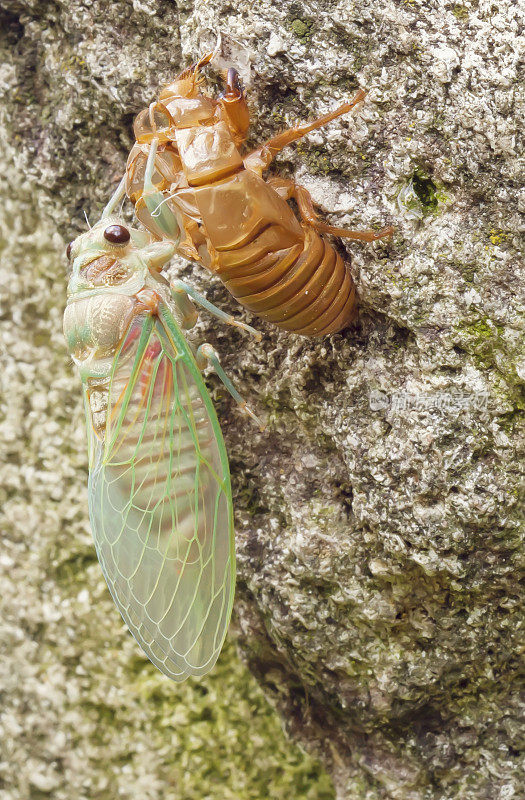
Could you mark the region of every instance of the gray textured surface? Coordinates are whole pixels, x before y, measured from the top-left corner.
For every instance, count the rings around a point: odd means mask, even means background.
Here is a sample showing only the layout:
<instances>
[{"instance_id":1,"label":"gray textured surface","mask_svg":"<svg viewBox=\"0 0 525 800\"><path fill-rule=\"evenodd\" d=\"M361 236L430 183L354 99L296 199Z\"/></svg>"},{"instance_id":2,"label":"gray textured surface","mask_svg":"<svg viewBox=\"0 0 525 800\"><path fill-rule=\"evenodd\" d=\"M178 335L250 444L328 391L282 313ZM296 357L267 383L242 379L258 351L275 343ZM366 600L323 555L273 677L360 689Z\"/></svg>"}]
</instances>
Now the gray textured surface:
<instances>
[{"instance_id":1,"label":"gray textured surface","mask_svg":"<svg viewBox=\"0 0 525 800\"><path fill-rule=\"evenodd\" d=\"M216 346L247 399L269 422L263 435L245 423L218 389L216 396L231 457L236 497L240 577L237 608L243 650L254 673L277 703L292 735L323 756L342 798L412 800L509 800L520 793L517 665L522 636L517 577L519 547L523 528L523 473L524 285L519 233L525 198L520 185L520 83L517 60L523 42L519 4L412 2L225 3L214 0L186 3L150 2L72 2L65 6L3 0L13 16L6 37L12 55L2 69L6 120L24 170L46 190L59 229L68 239L82 226L81 207L96 216L123 167L133 114L154 96L159 85L223 34L223 56L241 65L252 106L254 143L292 123L331 108L360 85L376 86L358 117L340 121L284 153L279 168L303 182L334 221L356 227L393 222L397 232L391 244L348 247L363 307L358 328L316 343L265 328L261 347L205 318L200 333ZM234 309L224 289L197 268L177 266L218 305Z\"/></svg>"}]
</instances>

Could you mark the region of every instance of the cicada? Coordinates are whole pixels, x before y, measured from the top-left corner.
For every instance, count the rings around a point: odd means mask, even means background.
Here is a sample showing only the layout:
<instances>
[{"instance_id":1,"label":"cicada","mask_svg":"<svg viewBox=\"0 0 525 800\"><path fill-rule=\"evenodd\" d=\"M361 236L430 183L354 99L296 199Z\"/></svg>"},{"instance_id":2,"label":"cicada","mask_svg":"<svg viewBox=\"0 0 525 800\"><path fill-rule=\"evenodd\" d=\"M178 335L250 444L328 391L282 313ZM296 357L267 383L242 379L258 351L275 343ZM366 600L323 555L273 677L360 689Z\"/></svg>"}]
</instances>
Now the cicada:
<instances>
[{"instance_id":1,"label":"cicada","mask_svg":"<svg viewBox=\"0 0 525 800\"><path fill-rule=\"evenodd\" d=\"M250 121L248 106L235 68L228 69L224 91L217 99L202 91L200 71L214 56L210 52L186 70L160 92L158 100L139 113L134 122L135 143L130 153L124 178L117 192L133 201L137 218L155 237L169 240L183 228L184 235L177 252L205 267L221 279L230 293L247 309L284 330L307 336L322 336L340 331L354 321L357 313L357 293L348 265L326 235L370 242L392 235L392 226L379 230L357 231L331 226L319 218L308 190L290 179L263 175L283 148L356 108L366 98L367 90L359 90L353 99L309 123L300 124L278 135L251 151L243 152ZM300 220L288 202L291 198L296 202Z\"/></svg>"},{"instance_id":2,"label":"cicada","mask_svg":"<svg viewBox=\"0 0 525 800\"><path fill-rule=\"evenodd\" d=\"M232 498L228 460L220 425L199 367L209 361L244 410L253 416L223 371L214 350L207 344L194 351L183 331L195 323L196 312L188 294L229 323L233 321L180 281L169 284L160 271L175 252L176 243L152 241L148 233L130 228L107 208L100 222L69 244L67 254L72 264L63 326L68 348L80 374L85 405L89 458L89 513L96 550L109 590L126 624L148 657L165 675L177 681L209 672L218 657L228 628L234 594L235 564ZM252 328L233 322L255 334Z\"/></svg>"}]
</instances>

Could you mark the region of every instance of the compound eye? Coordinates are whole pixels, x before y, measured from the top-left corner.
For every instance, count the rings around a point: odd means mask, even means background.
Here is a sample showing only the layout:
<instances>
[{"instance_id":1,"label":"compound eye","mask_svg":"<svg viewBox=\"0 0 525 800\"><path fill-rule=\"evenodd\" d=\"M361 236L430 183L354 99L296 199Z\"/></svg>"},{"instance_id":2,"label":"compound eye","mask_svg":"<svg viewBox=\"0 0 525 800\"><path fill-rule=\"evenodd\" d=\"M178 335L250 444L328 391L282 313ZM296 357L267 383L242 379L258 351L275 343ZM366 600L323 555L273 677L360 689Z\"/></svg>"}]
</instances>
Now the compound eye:
<instances>
[{"instance_id":1,"label":"compound eye","mask_svg":"<svg viewBox=\"0 0 525 800\"><path fill-rule=\"evenodd\" d=\"M116 224L110 226L105 229L104 234L104 238L109 242L113 244L123 244L127 243L130 239L130 233L126 227Z\"/></svg>"},{"instance_id":2,"label":"compound eye","mask_svg":"<svg viewBox=\"0 0 525 800\"><path fill-rule=\"evenodd\" d=\"M71 242L67 245L66 252L66 256L70 261L72 246L73 242Z\"/></svg>"}]
</instances>

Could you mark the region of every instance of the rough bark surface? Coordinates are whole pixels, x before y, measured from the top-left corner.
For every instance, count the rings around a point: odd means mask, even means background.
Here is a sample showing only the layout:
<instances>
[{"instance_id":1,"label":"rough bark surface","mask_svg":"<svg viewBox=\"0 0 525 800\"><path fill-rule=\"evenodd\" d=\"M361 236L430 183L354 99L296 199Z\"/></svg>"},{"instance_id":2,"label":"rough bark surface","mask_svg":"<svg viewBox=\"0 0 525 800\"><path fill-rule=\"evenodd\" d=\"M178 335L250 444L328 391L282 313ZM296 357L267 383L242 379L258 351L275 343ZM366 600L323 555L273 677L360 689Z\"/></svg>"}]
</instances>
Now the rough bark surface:
<instances>
[{"instance_id":1,"label":"rough bark surface","mask_svg":"<svg viewBox=\"0 0 525 800\"><path fill-rule=\"evenodd\" d=\"M393 223L397 230L391 243L346 246L362 303L358 327L320 341L300 339L259 324L265 338L260 346L203 316L198 334L215 346L248 402L268 421L263 434L244 421L217 387L215 394L231 458L235 491L240 576L236 606L241 645L251 669L279 709L291 734L326 761L340 798L371 800L509 800L520 793L518 661L521 622L517 573L523 506L524 271L519 256L520 211L525 211L525 193L521 188L518 51L523 47L521 8L512 0L485 2L326 0L319 2L172 2L152 0L46 3L3 0L5 62L2 69L3 110L21 172L46 190L58 229L69 240L83 227L81 208L95 219L125 165L132 118L173 75L222 36L221 65L237 64L246 85L253 113L251 144L335 106L362 84L375 87L359 115L338 121L285 152L275 167L305 184L334 224L361 227ZM173 268L204 290L212 301L241 315L222 287L196 267L178 262Z\"/></svg>"}]
</instances>

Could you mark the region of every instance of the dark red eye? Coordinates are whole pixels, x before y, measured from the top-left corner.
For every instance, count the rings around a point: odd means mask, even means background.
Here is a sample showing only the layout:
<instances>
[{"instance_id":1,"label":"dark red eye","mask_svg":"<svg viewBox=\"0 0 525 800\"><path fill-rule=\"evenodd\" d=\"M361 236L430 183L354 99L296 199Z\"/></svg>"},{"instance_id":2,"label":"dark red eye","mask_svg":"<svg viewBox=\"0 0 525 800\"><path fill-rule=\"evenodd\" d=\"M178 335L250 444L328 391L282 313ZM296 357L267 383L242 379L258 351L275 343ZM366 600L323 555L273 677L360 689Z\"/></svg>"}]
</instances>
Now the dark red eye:
<instances>
[{"instance_id":1,"label":"dark red eye","mask_svg":"<svg viewBox=\"0 0 525 800\"><path fill-rule=\"evenodd\" d=\"M70 242L67 246L66 251L66 255L68 259L68 261L71 257L72 242Z\"/></svg>"},{"instance_id":2,"label":"dark red eye","mask_svg":"<svg viewBox=\"0 0 525 800\"><path fill-rule=\"evenodd\" d=\"M116 244L124 244L130 240L130 233L126 227L116 224L110 226L105 229L104 233L104 237L108 242Z\"/></svg>"}]
</instances>

